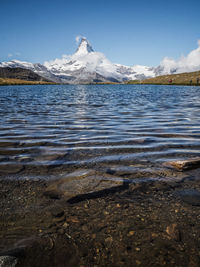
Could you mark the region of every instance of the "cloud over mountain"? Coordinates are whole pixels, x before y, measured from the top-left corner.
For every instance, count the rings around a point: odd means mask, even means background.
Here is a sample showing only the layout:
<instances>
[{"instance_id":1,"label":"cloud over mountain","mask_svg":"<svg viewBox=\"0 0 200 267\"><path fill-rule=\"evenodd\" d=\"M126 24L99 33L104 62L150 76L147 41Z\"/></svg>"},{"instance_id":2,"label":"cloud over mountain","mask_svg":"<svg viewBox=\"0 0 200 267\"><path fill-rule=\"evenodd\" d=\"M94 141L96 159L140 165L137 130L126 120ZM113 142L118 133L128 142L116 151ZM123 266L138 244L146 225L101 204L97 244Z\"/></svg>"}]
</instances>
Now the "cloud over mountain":
<instances>
[{"instance_id":1,"label":"cloud over mountain","mask_svg":"<svg viewBox=\"0 0 200 267\"><path fill-rule=\"evenodd\" d=\"M128 80L140 80L161 75L175 73L190 72L200 70L200 41L198 41L198 47L192 51L186 56L183 56L177 60L166 57L163 59L158 67L152 67L136 65L131 66L127 66L112 63L103 53L94 51L86 37L81 36L77 36L75 41L78 41L78 47L74 54L70 55L63 55L62 58L44 62L44 64L35 64L28 62L24 62L17 60L13 60L6 62L0 62L0 67L22 68L29 69L50 80L61 83L68 83L72 84L83 83L110 82L122 82Z\"/></svg>"},{"instance_id":2,"label":"cloud over mountain","mask_svg":"<svg viewBox=\"0 0 200 267\"><path fill-rule=\"evenodd\" d=\"M166 57L162 60L160 64L160 68L162 69L162 74L177 73L189 72L196 71L200 70L200 39L198 42L198 47L190 52L188 55L184 56L183 56L177 60Z\"/></svg>"},{"instance_id":3,"label":"cloud over mountain","mask_svg":"<svg viewBox=\"0 0 200 267\"><path fill-rule=\"evenodd\" d=\"M85 37L81 36L77 36L75 40L80 42L76 51L73 55L63 55L62 58L44 62L44 66L55 75L64 81L72 83L87 82L103 82L108 81L113 82L120 82L125 80L136 79L141 79L147 77L151 77L155 75L153 69L145 66L135 66L131 67L125 66L118 64L114 64L108 59L107 59L103 53L94 51L89 41Z\"/></svg>"}]
</instances>

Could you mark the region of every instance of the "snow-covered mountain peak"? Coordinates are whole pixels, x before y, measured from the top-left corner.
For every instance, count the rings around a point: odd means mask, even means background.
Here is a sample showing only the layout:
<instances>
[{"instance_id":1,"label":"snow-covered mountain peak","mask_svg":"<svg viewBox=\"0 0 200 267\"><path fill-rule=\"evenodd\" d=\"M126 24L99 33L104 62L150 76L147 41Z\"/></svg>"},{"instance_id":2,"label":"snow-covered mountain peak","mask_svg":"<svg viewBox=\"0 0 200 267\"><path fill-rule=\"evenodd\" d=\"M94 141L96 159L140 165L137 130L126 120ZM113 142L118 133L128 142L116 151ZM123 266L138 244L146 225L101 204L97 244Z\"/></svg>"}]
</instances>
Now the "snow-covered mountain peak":
<instances>
[{"instance_id":1,"label":"snow-covered mountain peak","mask_svg":"<svg viewBox=\"0 0 200 267\"><path fill-rule=\"evenodd\" d=\"M94 51L88 40L84 37L82 37L78 48L76 51L75 55L78 56L82 56L92 52L94 52Z\"/></svg>"},{"instance_id":2,"label":"snow-covered mountain peak","mask_svg":"<svg viewBox=\"0 0 200 267\"><path fill-rule=\"evenodd\" d=\"M121 82L127 80L142 79L155 76L155 72L154 68L150 68L145 66L140 66L136 65L132 67L122 65L118 64L113 64L103 53L99 52L95 52L89 42L85 37L81 37L79 45L75 53L71 55L63 55L62 58L44 62L44 65L36 64L14 60L9 62L0 62L0 67L20 67L32 70L41 76L53 81L62 83L79 83L102 82ZM79 36L76 39L77 42L79 40Z\"/></svg>"}]
</instances>

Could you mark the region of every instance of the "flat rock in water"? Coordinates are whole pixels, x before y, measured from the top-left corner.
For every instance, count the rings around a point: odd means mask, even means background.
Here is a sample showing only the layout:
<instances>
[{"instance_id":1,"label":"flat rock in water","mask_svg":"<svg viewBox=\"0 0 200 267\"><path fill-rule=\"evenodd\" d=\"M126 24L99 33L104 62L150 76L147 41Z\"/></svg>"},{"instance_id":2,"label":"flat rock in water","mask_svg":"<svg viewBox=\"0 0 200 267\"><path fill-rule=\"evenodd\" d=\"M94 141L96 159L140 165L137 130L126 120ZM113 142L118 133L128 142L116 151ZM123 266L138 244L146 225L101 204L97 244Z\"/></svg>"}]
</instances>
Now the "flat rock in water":
<instances>
[{"instance_id":1,"label":"flat rock in water","mask_svg":"<svg viewBox=\"0 0 200 267\"><path fill-rule=\"evenodd\" d=\"M17 263L17 259L16 257L8 256L0 256L0 267L15 267Z\"/></svg>"},{"instance_id":2,"label":"flat rock in water","mask_svg":"<svg viewBox=\"0 0 200 267\"><path fill-rule=\"evenodd\" d=\"M181 200L187 203L188 204L195 206L200 206L200 191L193 189L185 189L187 190L180 191L176 194L181 198Z\"/></svg>"},{"instance_id":3,"label":"flat rock in water","mask_svg":"<svg viewBox=\"0 0 200 267\"><path fill-rule=\"evenodd\" d=\"M123 180L121 179L117 179L116 177L116 180L108 175L104 175L96 172L92 170L79 170L81 171L76 171L60 179L53 182L49 185L44 193L46 196L51 195L47 194L53 192L56 194L66 199L69 199L77 196L80 195L95 193L102 193L103 195L104 191L106 191L119 190L123 188Z\"/></svg>"},{"instance_id":4,"label":"flat rock in water","mask_svg":"<svg viewBox=\"0 0 200 267\"><path fill-rule=\"evenodd\" d=\"M200 157L196 157L198 158L194 158L186 160L181 160L168 162L164 163L164 166L171 167L176 169L180 171L188 170L198 168L200 167Z\"/></svg>"}]
</instances>

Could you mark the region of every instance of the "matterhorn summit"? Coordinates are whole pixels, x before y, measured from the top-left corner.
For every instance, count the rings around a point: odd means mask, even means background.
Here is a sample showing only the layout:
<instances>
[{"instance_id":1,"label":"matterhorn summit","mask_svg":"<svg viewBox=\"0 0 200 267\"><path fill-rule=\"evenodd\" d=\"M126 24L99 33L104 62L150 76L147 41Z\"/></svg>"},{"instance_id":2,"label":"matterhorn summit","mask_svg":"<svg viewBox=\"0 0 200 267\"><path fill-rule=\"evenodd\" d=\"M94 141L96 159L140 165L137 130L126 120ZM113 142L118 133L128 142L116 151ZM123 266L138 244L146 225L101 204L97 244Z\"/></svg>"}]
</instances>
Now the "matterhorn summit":
<instances>
[{"instance_id":1,"label":"matterhorn summit","mask_svg":"<svg viewBox=\"0 0 200 267\"><path fill-rule=\"evenodd\" d=\"M29 69L44 77L56 82L72 84L88 83L109 82L122 82L128 80L144 79L150 77L155 77L155 68L137 65L130 67L118 64L113 64L103 53L94 51L89 41L84 37L78 38L79 42L78 47L74 54L70 55L63 55L62 58L44 62L43 65L38 63L36 64L25 62L13 60L14 61L4 62L0 63L0 67L9 67L13 68L18 67Z\"/></svg>"},{"instance_id":2,"label":"matterhorn summit","mask_svg":"<svg viewBox=\"0 0 200 267\"><path fill-rule=\"evenodd\" d=\"M94 51L92 47L89 43L87 39L84 37L82 37L79 45L77 50L76 51L75 55L78 56L85 55L89 53L94 52Z\"/></svg>"},{"instance_id":3,"label":"matterhorn summit","mask_svg":"<svg viewBox=\"0 0 200 267\"><path fill-rule=\"evenodd\" d=\"M153 68L142 66L129 67L118 64L114 64L109 60L107 59L103 53L94 51L91 45L85 37L81 37L78 48L74 54L70 56L64 56L60 59L58 59L44 63L45 67L64 82L71 83L76 83L109 82L121 82L126 80L135 79L141 79L154 76Z\"/></svg>"}]
</instances>

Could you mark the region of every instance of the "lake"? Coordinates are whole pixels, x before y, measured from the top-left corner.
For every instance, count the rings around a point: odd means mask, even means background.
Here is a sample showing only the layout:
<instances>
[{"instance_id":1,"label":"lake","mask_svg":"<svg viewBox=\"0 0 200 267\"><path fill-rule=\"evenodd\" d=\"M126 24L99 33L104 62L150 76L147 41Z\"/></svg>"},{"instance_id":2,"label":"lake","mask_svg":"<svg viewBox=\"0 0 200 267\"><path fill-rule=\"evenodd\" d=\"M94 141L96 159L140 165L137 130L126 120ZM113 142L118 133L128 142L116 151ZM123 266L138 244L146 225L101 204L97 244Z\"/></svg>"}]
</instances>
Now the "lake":
<instances>
[{"instance_id":1,"label":"lake","mask_svg":"<svg viewBox=\"0 0 200 267\"><path fill-rule=\"evenodd\" d=\"M189 158L200 156L200 87L174 86L136 85L37 85L33 86L0 86L0 113L1 117L0 132L0 175L4 177L36 179L54 179L65 174L80 170L95 169L104 176L112 175L113 179L123 178L138 181L153 179L168 179L174 175L166 171L162 164L166 161Z\"/></svg>"}]
</instances>

